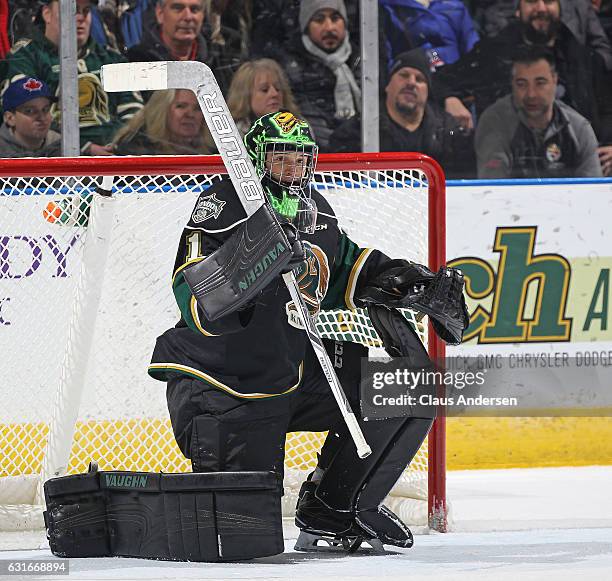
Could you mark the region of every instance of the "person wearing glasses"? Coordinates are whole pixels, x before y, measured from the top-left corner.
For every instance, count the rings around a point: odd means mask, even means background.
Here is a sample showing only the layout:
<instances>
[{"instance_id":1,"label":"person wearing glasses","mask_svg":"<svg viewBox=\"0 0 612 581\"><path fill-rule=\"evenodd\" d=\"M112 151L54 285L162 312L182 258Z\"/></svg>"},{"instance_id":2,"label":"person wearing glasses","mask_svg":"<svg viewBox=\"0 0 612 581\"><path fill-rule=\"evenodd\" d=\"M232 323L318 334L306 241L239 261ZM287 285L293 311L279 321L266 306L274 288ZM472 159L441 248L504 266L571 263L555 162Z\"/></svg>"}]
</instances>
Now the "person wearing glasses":
<instances>
[{"instance_id":1,"label":"person wearing glasses","mask_svg":"<svg viewBox=\"0 0 612 581\"><path fill-rule=\"evenodd\" d=\"M103 90L100 78L101 65L126 61L124 57L114 49L97 44L91 36L91 0L77 0L76 31L78 50L78 62L79 120L81 153L85 155L112 155L112 149L108 146L115 132L142 107L142 98L138 92L107 93ZM58 0L43 0L37 19L39 31L30 38L24 38L15 43L2 67L0 78L7 79L7 85L19 79L35 78L45 82L56 97L59 93L60 69L59 47L60 41L60 8ZM51 111L54 122L58 122L60 108L53 103Z\"/></svg>"},{"instance_id":2,"label":"person wearing glasses","mask_svg":"<svg viewBox=\"0 0 612 581\"><path fill-rule=\"evenodd\" d=\"M0 157L4 158L25 157L51 157L61 155L61 139L58 133L50 129L52 120L51 111L52 104L55 100L51 91L45 83L35 78L27 78L15 81L7 88L2 97L3 118L4 122L0 129Z\"/></svg>"}]
</instances>

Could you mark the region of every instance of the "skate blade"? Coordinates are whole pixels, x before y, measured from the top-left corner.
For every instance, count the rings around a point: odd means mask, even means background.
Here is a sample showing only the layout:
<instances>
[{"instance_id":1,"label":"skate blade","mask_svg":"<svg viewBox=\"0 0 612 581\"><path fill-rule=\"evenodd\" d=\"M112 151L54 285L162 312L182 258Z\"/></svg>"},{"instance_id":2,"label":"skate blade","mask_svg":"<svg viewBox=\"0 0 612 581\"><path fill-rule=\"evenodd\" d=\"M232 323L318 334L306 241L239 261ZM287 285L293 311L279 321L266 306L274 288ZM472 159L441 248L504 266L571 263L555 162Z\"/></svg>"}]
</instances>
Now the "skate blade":
<instances>
[{"instance_id":1,"label":"skate blade","mask_svg":"<svg viewBox=\"0 0 612 581\"><path fill-rule=\"evenodd\" d=\"M296 542L294 549L298 551L310 552L353 553L359 551L359 553L376 554L387 554L381 541L377 539L369 539L361 537L338 537L309 533L302 530ZM363 546L363 543L367 543L369 547Z\"/></svg>"}]
</instances>

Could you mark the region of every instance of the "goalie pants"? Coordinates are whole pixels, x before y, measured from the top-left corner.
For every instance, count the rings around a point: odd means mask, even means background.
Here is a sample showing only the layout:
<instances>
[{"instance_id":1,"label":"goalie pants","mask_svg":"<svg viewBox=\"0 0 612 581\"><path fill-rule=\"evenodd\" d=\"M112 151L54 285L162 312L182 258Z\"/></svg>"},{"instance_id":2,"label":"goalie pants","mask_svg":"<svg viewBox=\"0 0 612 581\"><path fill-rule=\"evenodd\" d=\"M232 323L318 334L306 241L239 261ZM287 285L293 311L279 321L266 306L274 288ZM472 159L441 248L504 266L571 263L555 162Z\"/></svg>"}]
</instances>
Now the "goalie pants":
<instances>
[{"instance_id":1,"label":"goalie pants","mask_svg":"<svg viewBox=\"0 0 612 581\"><path fill-rule=\"evenodd\" d=\"M224 471L274 471L283 474L286 433L296 431L330 431L320 454L319 466L326 470L317 493L330 507L340 510L352 510L356 506L358 495L360 508L376 507L387 494L418 450L432 423L432 418L396 418L364 422L360 418L359 423L373 452L368 458L360 461L337 404L312 349L308 349L303 380L299 388L290 394L276 397L256 399L237 398L199 380L183 376L170 380L167 387L167 401L175 437L183 454L191 460L194 472ZM360 359L367 356L367 349L359 344L325 341L326 347L351 406L359 419Z\"/></svg>"}]
</instances>

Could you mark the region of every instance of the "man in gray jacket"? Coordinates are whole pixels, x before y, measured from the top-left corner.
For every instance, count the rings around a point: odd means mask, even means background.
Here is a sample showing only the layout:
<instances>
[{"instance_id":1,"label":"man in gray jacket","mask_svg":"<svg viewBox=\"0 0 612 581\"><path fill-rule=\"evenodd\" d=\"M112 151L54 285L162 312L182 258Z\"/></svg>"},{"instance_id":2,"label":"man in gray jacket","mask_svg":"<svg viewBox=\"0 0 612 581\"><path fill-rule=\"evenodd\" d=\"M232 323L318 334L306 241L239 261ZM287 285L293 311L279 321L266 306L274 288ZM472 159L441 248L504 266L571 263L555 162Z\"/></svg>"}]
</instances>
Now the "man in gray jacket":
<instances>
[{"instance_id":1,"label":"man in gray jacket","mask_svg":"<svg viewBox=\"0 0 612 581\"><path fill-rule=\"evenodd\" d=\"M512 60L512 93L500 99L484 111L476 130L476 151L479 178L542 178L565 177L600 177L602 173L597 151L597 142L593 129L587 120L566 104L555 98L557 86L557 76L553 55L545 48L534 46L527 48Z\"/></svg>"},{"instance_id":2,"label":"man in gray jacket","mask_svg":"<svg viewBox=\"0 0 612 581\"><path fill-rule=\"evenodd\" d=\"M50 129L52 120L51 111L51 104L55 100L50 89L43 81L33 78L21 78L9 85L2 97L2 103L4 123L0 129L0 157L6 158L17 157L48 157L61 155L61 140L59 134Z\"/></svg>"}]
</instances>

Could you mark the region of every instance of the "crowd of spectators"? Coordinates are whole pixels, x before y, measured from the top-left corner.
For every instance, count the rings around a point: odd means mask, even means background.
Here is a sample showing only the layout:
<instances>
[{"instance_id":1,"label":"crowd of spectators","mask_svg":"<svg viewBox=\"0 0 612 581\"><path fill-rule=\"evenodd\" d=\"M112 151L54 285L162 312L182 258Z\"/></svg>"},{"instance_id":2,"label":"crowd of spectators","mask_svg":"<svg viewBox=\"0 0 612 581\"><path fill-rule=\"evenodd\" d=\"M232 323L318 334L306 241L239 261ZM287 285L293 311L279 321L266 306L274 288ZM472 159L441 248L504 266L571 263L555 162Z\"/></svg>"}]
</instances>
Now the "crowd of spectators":
<instances>
[{"instance_id":1,"label":"crowd of spectators","mask_svg":"<svg viewBox=\"0 0 612 581\"><path fill-rule=\"evenodd\" d=\"M379 0L380 151L421 151L439 160L449 178L589 177L612 176L612 0ZM361 93L359 0L76 0L80 146L82 155L183 155L215 153L216 148L194 95L188 91L105 93L99 77L103 64L131 61L201 60L212 68L242 135L258 116L283 108L309 120L322 152L358 152L361 147ZM0 11L9 17L0 20L0 76L3 123L0 129L0 157L60 156L60 9L59 0L0 0Z\"/></svg>"}]
</instances>

